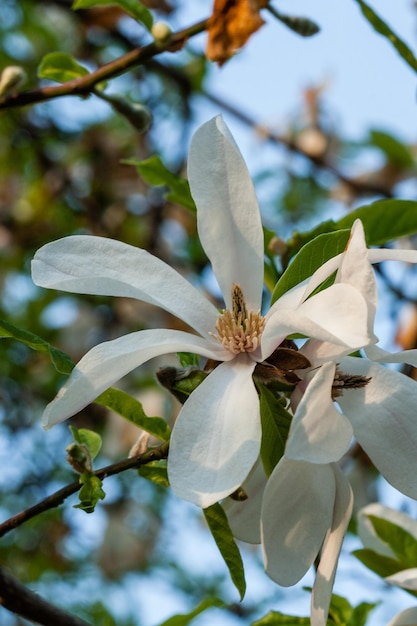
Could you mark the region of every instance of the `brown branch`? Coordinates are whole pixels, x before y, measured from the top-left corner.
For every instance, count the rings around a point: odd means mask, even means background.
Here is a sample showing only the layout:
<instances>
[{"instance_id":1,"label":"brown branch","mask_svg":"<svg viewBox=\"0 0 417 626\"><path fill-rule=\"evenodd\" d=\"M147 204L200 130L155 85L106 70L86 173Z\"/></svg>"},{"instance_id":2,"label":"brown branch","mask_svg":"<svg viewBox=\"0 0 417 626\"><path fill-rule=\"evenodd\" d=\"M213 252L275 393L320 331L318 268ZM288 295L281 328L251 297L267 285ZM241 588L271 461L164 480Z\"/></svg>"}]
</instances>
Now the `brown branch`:
<instances>
[{"instance_id":1,"label":"brown branch","mask_svg":"<svg viewBox=\"0 0 417 626\"><path fill-rule=\"evenodd\" d=\"M0 538L12 530L22 525L27 521L44 512L58 506L67 498L78 491L81 487L80 482L77 480L57 491L35 505L24 510L0 524ZM144 453L134 457L125 459L116 463L107 466L94 472L95 476L101 479L120 473L129 469L136 469L153 461L167 458L169 443L165 442L159 446L151 449Z\"/></svg>"},{"instance_id":2,"label":"brown branch","mask_svg":"<svg viewBox=\"0 0 417 626\"><path fill-rule=\"evenodd\" d=\"M13 577L10 572L0 567L0 605L12 612L24 618L43 626L91 626L91 623L74 616L51 604L45 600L36 593L30 590Z\"/></svg>"},{"instance_id":3,"label":"brown branch","mask_svg":"<svg viewBox=\"0 0 417 626\"><path fill-rule=\"evenodd\" d=\"M206 30L208 19L199 22L187 28L172 34L171 38L164 46L158 45L153 42L145 46L136 48L122 56L100 67L96 70L86 75L62 84L42 87L34 90L19 92L0 98L0 109L13 108L39 103L65 96L88 96L98 83L114 78L130 69L147 61L160 53L180 48L190 38Z\"/></svg>"},{"instance_id":4,"label":"brown branch","mask_svg":"<svg viewBox=\"0 0 417 626\"><path fill-rule=\"evenodd\" d=\"M210 101L232 115L237 119L246 125L258 131L262 137L266 138L270 142L276 144L280 144L292 152L300 155L309 160L314 166L331 172L334 176L351 189L358 194L376 194L385 197L392 197L385 187L367 182L363 182L349 178L339 171L336 167L321 156L314 156L306 153L292 140L287 137L278 134L265 126L257 123L255 119L232 104L227 102L215 95L204 91L203 95Z\"/></svg>"}]
</instances>

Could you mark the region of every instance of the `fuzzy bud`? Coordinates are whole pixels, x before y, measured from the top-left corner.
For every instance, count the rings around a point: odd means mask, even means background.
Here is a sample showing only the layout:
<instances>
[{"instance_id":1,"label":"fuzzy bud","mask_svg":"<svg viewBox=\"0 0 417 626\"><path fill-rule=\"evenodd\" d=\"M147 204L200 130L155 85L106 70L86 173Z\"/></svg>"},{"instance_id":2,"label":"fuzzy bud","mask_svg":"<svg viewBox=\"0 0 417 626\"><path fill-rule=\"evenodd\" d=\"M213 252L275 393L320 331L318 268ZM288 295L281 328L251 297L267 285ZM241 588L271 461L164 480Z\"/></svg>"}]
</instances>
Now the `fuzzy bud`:
<instances>
[{"instance_id":1,"label":"fuzzy bud","mask_svg":"<svg viewBox=\"0 0 417 626\"><path fill-rule=\"evenodd\" d=\"M12 91L24 83L27 79L27 75L25 71L19 66L7 66L2 72L0 78L0 96L6 95L7 93Z\"/></svg>"},{"instance_id":2,"label":"fuzzy bud","mask_svg":"<svg viewBox=\"0 0 417 626\"><path fill-rule=\"evenodd\" d=\"M161 47L162 48L166 46L170 41L172 34L171 28L166 23L162 22L156 22L153 26L151 32L152 36L154 37L154 41L157 47Z\"/></svg>"}]
</instances>

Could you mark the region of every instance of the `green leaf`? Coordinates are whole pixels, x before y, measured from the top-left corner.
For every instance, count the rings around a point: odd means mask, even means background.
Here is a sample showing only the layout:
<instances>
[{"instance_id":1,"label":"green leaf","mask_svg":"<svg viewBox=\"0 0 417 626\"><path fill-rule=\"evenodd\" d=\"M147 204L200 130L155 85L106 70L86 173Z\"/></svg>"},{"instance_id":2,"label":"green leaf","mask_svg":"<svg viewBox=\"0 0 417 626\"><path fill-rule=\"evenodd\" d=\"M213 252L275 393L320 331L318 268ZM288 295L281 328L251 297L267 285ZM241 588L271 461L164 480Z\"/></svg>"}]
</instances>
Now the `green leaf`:
<instances>
[{"instance_id":1,"label":"green leaf","mask_svg":"<svg viewBox=\"0 0 417 626\"><path fill-rule=\"evenodd\" d=\"M111 5L115 6L116 4L135 19L140 22L150 31L153 24L153 17L149 10L138 0L74 0L72 7L73 10L84 9L90 8L96 6Z\"/></svg>"},{"instance_id":2,"label":"green leaf","mask_svg":"<svg viewBox=\"0 0 417 626\"><path fill-rule=\"evenodd\" d=\"M101 448L102 444L102 440L101 436L97 433L88 429L83 428L79 429L73 426L69 426L75 441L87 447L90 454L92 460L97 456Z\"/></svg>"},{"instance_id":3,"label":"green leaf","mask_svg":"<svg viewBox=\"0 0 417 626\"><path fill-rule=\"evenodd\" d=\"M355 0L359 5L364 16L373 27L376 32L388 39L400 55L413 70L417 72L417 60L412 51L392 30L363 0Z\"/></svg>"},{"instance_id":4,"label":"green leaf","mask_svg":"<svg viewBox=\"0 0 417 626\"><path fill-rule=\"evenodd\" d=\"M269 476L284 453L287 438L292 418L291 414L285 409L277 396L265 385L257 383L257 387L260 394L260 409L262 429L261 450L261 457L265 472Z\"/></svg>"},{"instance_id":5,"label":"green leaf","mask_svg":"<svg viewBox=\"0 0 417 626\"><path fill-rule=\"evenodd\" d=\"M56 81L60 83L64 83L81 77L89 74L88 70L77 62L72 56L64 52L55 52L46 55L42 60L38 68L38 77Z\"/></svg>"},{"instance_id":6,"label":"green leaf","mask_svg":"<svg viewBox=\"0 0 417 626\"><path fill-rule=\"evenodd\" d=\"M370 603L362 602L354 608L351 616L349 620L345 626L365 626L366 624L369 613L379 604L378 602L374 603Z\"/></svg>"},{"instance_id":7,"label":"green leaf","mask_svg":"<svg viewBox=\"0 0 417 626\"><path fill-rule=\"evenodd\" d=\"M194 609L190 613L184 614L176 615L163 622L160 626L186 626L196 617L205 611L210 608L217 607L223 607L225 603L215 597L213 598L208 598L204 600Z\"/></svg>"},{"instance_id":8,"label":"green leaf","mask_svg":"<svg viewBox=\"0 0 417 626\"><path fill-rule=\"evenodd\" d=\"M73 362L67 354L55 348L50 344L36 335L13 325L5 320L0 319L0 338L12 338L26 345L30 348L38 352L47 353L56 370L60 373L65 374L70 374L74 366Z\"/></svg>"},{"instance_id":9,"label":"green leaf","mask_svg":"<svg viewBox=\"0 0 417 626\"><path fill-rule=\"evenodd\" d=\"M170 435L170 428L163 418L159 417L150 417L146 415L140 402L125 392L114 388L109 388L98 397L95 402L116 412L129 421L140 428L163 441L169 440Z\"/></svg>"},{"instance_id":10,"label":"green leaf","mask_svg":"<svg viewBox=\"0 0 417 626\"><path fill-rule=\"evenodd\" d=\"M331 599L329 610L329 617L335 624L339 624L343 625L347 624L351 617L353 612L353 608L349 601L345 598L341 596L336 594L332 594Z\"/></svg>"},{"instance_id":11,"label":"green leaf","mask_svg":"<svg viewBox=\"0 0 417 626\"><path fill-rule=\"evenodd\" d=\"M226 514L220 504L217 503L207 508L203 509L204 516L218 548L229 570L231 578L240 595L241 601L245 595L246 585L243 562L241 555L230 528Z\"/></svg>"},{"instance_id":12,"label":"green leaf","mask_svg":"<svg viewBox=\"0 0 417 626\"><path fill-rule=\"evenodd\" d=\"M272 303L293 287L297 285L310 276L322 265L328 260L343 251L349 239L350 234L350 230L337 230L339 231L320 234L301 248L293 261L286 270L277 283L272 294Z\"/></svg>"},{"instance_id":13,"label":"green leaf","mask_svg":"<svg viewBox=\"0 0 417 626\"><path fill-rule=\"evenodd\" d=\"M413 234L417 232L417 202L404 200L381 200L368 205L363 206L353 211L337 222L335 227L342 229L351 227L356 219L360 219L363 224L368 245L382 245L388 242L401 237Z\"/></svg>"},{"instance_id":14,"label":"green leaf","mask_svg":"<svg viewBox=\"0 0 417 626\"><path fill-rule=\"evenodd\" d=\"M191 366L194 367L198 367L200 362L200 356L193 353L185 352L178 352L177 355L182 368L187 368Z\"/></svg>"},{"instance_id":15,"label":"green leaf","mask_svg":"<svg viewBox=\"0 0 417 626\"><path fill-rule=\"evenodd\" d=\"M417 229L417 202L404 200L381 200L358 208L336 222L332 221L324 222L314 229L306 233L295 233L288 243L288 259L296 254L295 258L287 268L275 286L272 296L272 303L287 291L313 274L324 262L343 251L348 241L351 228L356 219L360 219L363 224L368 245L382 245L389 241L416 233Z\"/></svg>"},{"instance_id":16,"label":"green leaf","mask_svg":"<svg viewBox=\"0 0 417 626\"><path fill-rule=\"evenodd\" d=\"M102 487L102 480L93 474L86 472L80 478L80 483L82 487L79 493L80 504L74 506L74 508L79 508L83 510L87 513L93 513L98 502L105 498L105 493Z\"/></svg>"},{"instance_id":17,"label":"green leaf","mask_svg":"<svg viewBox=\"0 0 417 626\"><path fill-rule=\"evenodd\" d=\"M410 533L403 528L385 519L371 515L367 515L378 537L392 549L398 559L403 565L402 569L412 568L417 566L417 539Z\"/></svg>"},{"instance_id":18,"label":"green leaf","mask_svg":"<svg viewBox=\"0 0 417 626\"><path fill-rule=\"evenodd\" d=\"M381 554L377 553L370 549L360 549L352 552L353 555L359 560L369 569L384 578L404 569L403 564L399 561Z\"/></svg>"},{"instance_id":19,"label":"green leaf","mask_svg":"<svg viewBox=\"0 0 417 626\"><path fill-rule=\"evenodd\" d=\"M169 482L167 472L167 465L165 460L160 461L155 461L146 465L141 466L138 471L141 476L154 483L161 486L165 487L169 487Z\"/></svg>"},{"instance_id":20,"label":"green leaf","mask_svg":"<svg viewBox=\"0 0 417 626\"><path fill-rule=\"evenodd\" d=\"M184 370L169 366L169 367L160 368L156 373L157 378L161 385L170 391L180 403L184 404L184 403L195 389L209 374L192 366Z\"/></svg>"},{"instance_id":21,"label":"green leaf","mask_svg":"<svg viewBox=\"0 0 417 626\"><path fill-rule=\"evenodd\" d=\"M271 611L260 619L252 623L252 626L310 626L310 619L306 617L299 617L287 615L275 611Z\"/></svg>"},{"instance_id":22,"label":"green leaf","mask_svg":"<svg viewBox=\"0 0 417 626\"><path fill-rule=\"evenodd\" d=\"M414 163L413 155L410 149L400 141L392 135L380 130L370 130L370 145L377 147L384 152L389 162L393 165L402 169L411 167Z\"/></svg>"},{"instance_id":23,"label":"green leaf","mask_svg":"<svg viewBox=\"0 0 417 626\"><path fill-rule=\"evenodd\" d=\"M141 177L150 185L159 186L163 185L168 187L169 191L165 194L165 198L169 201L180 205L195 213L196 207L190 191L189 184L187 180L171 172L163 163L159 156L155 155L145 160L131 159L123 160L122 163L133 165L136 167Z\"/></svg>"}]
</instances>

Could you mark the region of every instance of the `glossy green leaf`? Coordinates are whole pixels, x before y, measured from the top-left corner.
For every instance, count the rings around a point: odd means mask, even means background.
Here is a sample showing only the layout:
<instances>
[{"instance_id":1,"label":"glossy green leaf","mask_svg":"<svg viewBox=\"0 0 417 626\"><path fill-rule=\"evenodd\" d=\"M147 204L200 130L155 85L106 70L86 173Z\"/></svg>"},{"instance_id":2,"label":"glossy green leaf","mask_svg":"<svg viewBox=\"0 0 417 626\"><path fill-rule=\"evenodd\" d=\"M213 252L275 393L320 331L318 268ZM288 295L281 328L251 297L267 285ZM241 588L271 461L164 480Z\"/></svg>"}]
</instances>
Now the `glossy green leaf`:
<instances>
[{"instance_id":1,"label":"glossy green leaf","mask_svg":"<svg viewBox=\"0 0 417 626\"><path fill-rule=\"evenodd\" d=\"M41 78L52 80L63 83L79 78L88 74L88 70L77 62L72 56L64 52L54 52L46 55L42 60L38 68L38 76Z\"/></svg>"},{"instance_id":2,"label":"glossy green leaf","mask_svg":"<svg viewBox=\"0 0 417 626\"><path fill-rule=\"evenodd\" d=\"M70 357L65 353L55 348L50 344L36 335L26 330L17 327L6 321L0 319L0 338L12 338L26 345L37 352L47 353L56 370L60 373L65 374L70 374L74 366L74 365Z\"/></svg>"},{"instance_id":3,"label":"glossy green leaf","mask_svg":"<svg viewBox=\"0 0 417 626\"><path fill-rule=\"evenodd\" d=\"M80 478L80 483L82 486L79 493L80 504L74 506L74 508L79 508L83 510L87 513L93 513L98 502L105 498L105 493L102 487L102 480L93 474L86 472Z\"/></svg>"},{"instance_id":4,"label":"glossy green leaf","mask_svg":"<svg viewBox=\"0 0 417 626\"><path fill-rule=\"evenodd\" d=\"M101 436L97 433L88 429L83 429L85 428L78 429L73 426L69 426L75 441L87 447L90 454L92 460L97 456L101 448L102 444L102 440Z\"/></svg>"},{"instance_id":5,"label":"glossy green leaf","mask_svg":"<svg viewBox=\"0 0 417 626\"><path fill-rule=\"evenodd\" d=\"M215 607L220 607L225 606L223 602L217 598L207 598L201 602L198 606L189 613L185 614L176 615L163 622L160 626L188 626L193 619L208 609Z\"/></svg>"},{"instance_id":6,"label":"glossy green leaf","mask_svg":"<svg viewBox=\"0 0 417 626\"><path fill-rule=\"evenodd\" d=\"M170 429L165 420L160 417L150 417L146 415L140 402L125 392L114 388L109 388L98 397L95 402L116 412L133 424L154 436L164 441L168 440L170 436Z\"/></svg>"},{"instance_id":7,"label":"glossy green leaf","mask_svg":"<svg viewBox=\"0 0 417 626\"><path fill-rule=\"evenodd\" d=\"M204 371L191 366L184 370L169 366L169 367L160 368L156 373L157 378L161 385L170 391L179 402L183 404L194 390L208 375L208 373Z\"/></svg>"},{"instance_id":8,"label":"glossy green leaf","mask_svg":"<svg viewBox=\"0 0 417 626\"><path fill-rule=\"evenodd\" d=\"M181 365L181 367L186 368L191 366L194 367L198 367L200 363L200 356L193 353L185 352L178 352L177 355Z\"/></svg>"},{"instance_id":9,"label":"glossy green leaf","mask_svg":"<svg viewBox=\"0 0 417 626\"><path fill-rule=\"evenodd\" d=\"M140 22L150 31L153 24L153 18L151 13L143 4L140 0L74 0L72 7L73 10L92 8L90 7L109 5L118 6L135 19Z\"/></svg>"},{"instance_id":10,"label":"glossy green leaf","mask_svg":"<svg viewBox=\"0 0 417 626\"><path fill-rule=\"evenodd\" d=\"M339 230L337 231L320 234L301 248L291 264L290 264L277 283L272 294L272 303L290 289L303 281L310 276L322 265L328 260L343 251L348 241L350 234L350 230Z\"/></svg>"},{"instance_id":11,"label":"glossy green leaf","mask_svg":"<svg viewBox=\"0 0 417 626\"><path fill-rule=\"evenodd\" d=\"M228 568L232 580L240 595L242 601L246 590L246 585L243 562L239 549L235 541L229 525L227 517L219 502L209 507L203 509L204 516L218 548Z\"/></svg>"},{"instance_id":12,"label":"glossy green leaf","mask_svg":"<svg viewBox=\"0 0 417 626\"><path fill-rule=\"evenodd\" d=\"M414 158L411 150L394 136L383 131L374 129L370 131L370 137L369 144L378 148L384 152L389 163L400 168L406 168L411 167L414 163Z\"/></svg>"},{"instance_id":13,"label":"glossy green leaf","mask_svg":"<svg viewBox=\"0 0 417 626\"><path fill-rule=\"evenodd\" d=\"M417 539L410 533L403 528L385 519L371 515L366 516L371 522L374 529L378 537L392 549L399 561L405 566L402 569L417 567Z\"/></svg>"},{"instance_id":14,"label":"glossy green leaf","mask_svg":"<svg viewBox=\"0 0 417 626\"><path fill-rule=\"evenodd\" d=\"M413 70L417 72L417 60L410 48L405 44L379 16L375 13L371 7L362 0L356 0L364 16L372 26L376 32L385 37L394 47L400 55Z\"/></svg>"},{"instance_id":15,"label":"glossy green leaf","mask_svg":"<svg viewBox=\"0 0 417 626\"><path fill-rule=\"evenodd\" d=\"M262 429L261 450L261 457L265 473L269 476L284 453L287 438L292 418L291 414L285 409L280 400L268 387L258 382L257 386L260 396L260 409Z\"/></svg>"},{"instance_id":16,"label":"glossy green leaf","mask_svg":"<svg viewBox=\"0 0 417 626\"><path fill-rule=\"evenodd\" d=\"M189 184L187 180L171 172L163 163L159 156L155 155L145 160L131 159L121 161L126 164L134 165L137 169L140 175L148 184L156 186L164 185L168 187L169 191L165 194L165 198L169 201L183 206L193 212L197 210L190 191Z\"/></svg>"},{"instance_id":17,"label":"glossy green leaf","mask_svg":"<svg viewBox=\"0 0 417 626\"><path fill-rule=\"evenodd\" d=\"M154 483L161 486L165 487L169 487L169 483L167 471L167 464L165 459L161 461L156 461L147 464L140 467L138 471L141 476Z\"/></svg>"},{"instance_id":18,"label":"glossy green leaf","mask_svg":"<svg viewBox=\"0 0 417 626\"><path fill-rule=\"evenodd\" d=\"M252 623L252 626L310 626L310 619L306 617L300 617L287 615L280 612L275 611L271 611L260 619Z\"/></svg>"}]
</instances>

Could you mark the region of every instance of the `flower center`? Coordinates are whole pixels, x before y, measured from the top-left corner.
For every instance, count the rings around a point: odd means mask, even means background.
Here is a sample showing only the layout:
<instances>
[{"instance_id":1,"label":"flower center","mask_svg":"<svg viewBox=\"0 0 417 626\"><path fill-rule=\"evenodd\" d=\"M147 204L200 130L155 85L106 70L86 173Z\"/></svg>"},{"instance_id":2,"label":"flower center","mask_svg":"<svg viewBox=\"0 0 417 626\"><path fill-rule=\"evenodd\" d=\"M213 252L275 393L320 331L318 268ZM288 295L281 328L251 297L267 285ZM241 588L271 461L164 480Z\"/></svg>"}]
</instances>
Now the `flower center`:
<instances>
[{"instance_id":1,"label":"flower center","mask_svg":"<svg viewBox=\"0 0 417 626\"><path fill-rule=\"evenodd\" d=\"M232 287L232 311L226 309L219 317L215 327L218 334L211 335L217 340L228 350L235 354L242 352L252 352L259 346L260 340L265 324L265 319L261 316L260 311L248 313L246 304L242 290L239 285L235 284Z\"/></svg>"}]
</instances>

